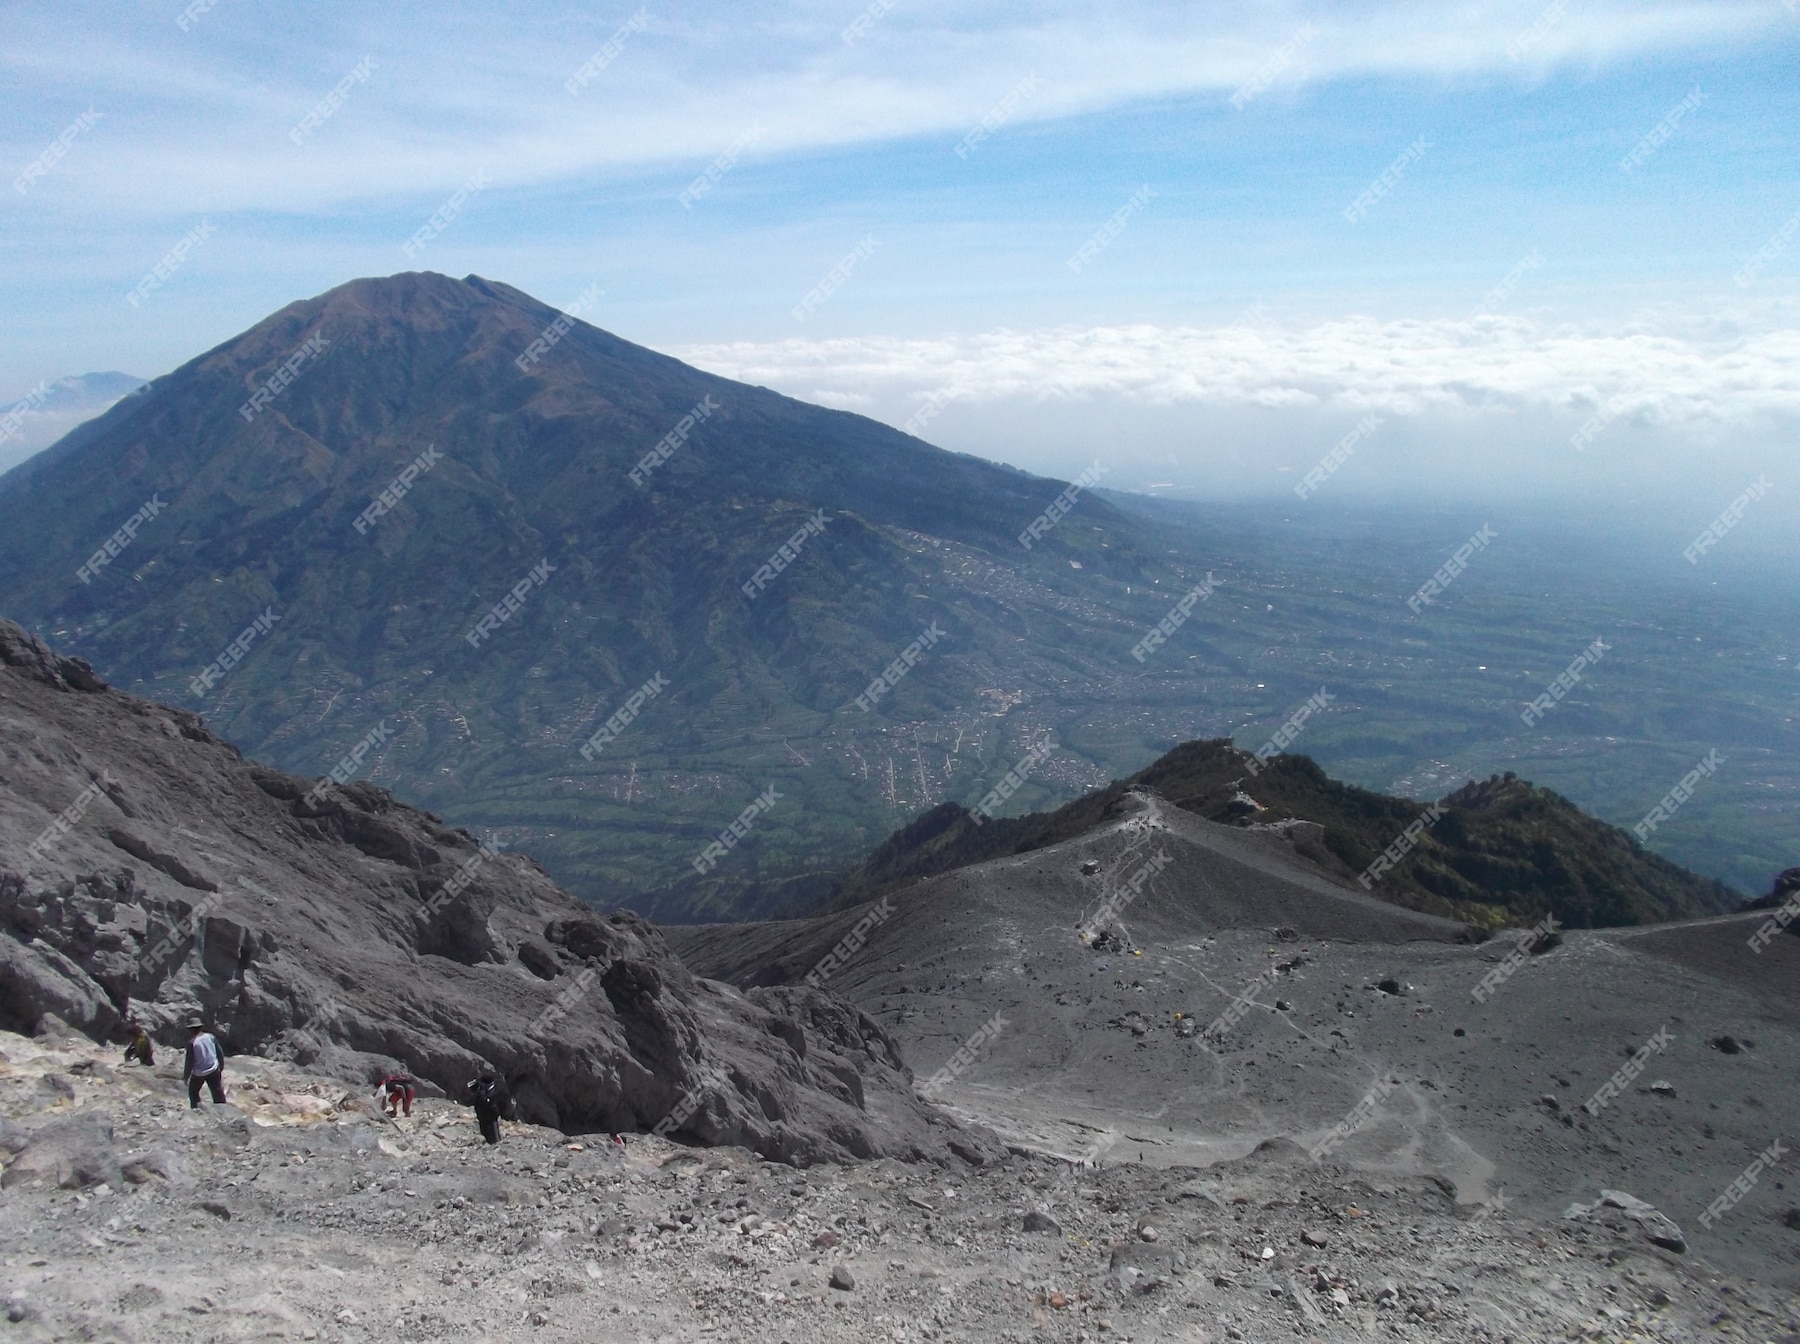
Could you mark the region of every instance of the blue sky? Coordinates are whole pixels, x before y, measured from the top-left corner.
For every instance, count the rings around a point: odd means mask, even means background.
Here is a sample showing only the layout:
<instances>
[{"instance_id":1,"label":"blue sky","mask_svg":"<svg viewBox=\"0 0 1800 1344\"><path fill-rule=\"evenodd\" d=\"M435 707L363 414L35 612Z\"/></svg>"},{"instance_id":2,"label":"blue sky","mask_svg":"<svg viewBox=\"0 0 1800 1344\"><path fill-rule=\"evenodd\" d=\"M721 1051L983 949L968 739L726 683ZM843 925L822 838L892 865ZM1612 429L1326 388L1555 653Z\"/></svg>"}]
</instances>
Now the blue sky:
<instances>
[{"instance_id":1,"label":"blue sky","mask_svg":"<svg viewBox=\"0 0 1800 1344\"><path fill-rule=\"evenodd\" d=\"M154 377L290 301L357 276L420 268L501 278L559 305L600 284L589 321L721 372L901 424L933 395L946 400L925 438L1067 476L1098 456L1116 467L1111 483L1217 494L1283 492L1362 416L1386 422L1331 483L1346 497L1400 493L1689 491L1787 466L1800 424L1800 337L1796 333L1800 12L1783 2L1039 5L1019 16L961 3L576 6L338 5L282 10L222 0L180 25L182 4L4 11L3 143L14 181L89 109L100 114L26 190L1 191L0 395L19 397L42 379L110 367ZM473 174L489 183L415 260L400 247ZM793 307L862 240L875 244L841 288L798 322ZM135 308L125 296L192 229L212 230ZM678 195L753 126L761 133L691 209ZM1146 186L1150 196L1078 273L1068 259ZM1424 146L1354 224L1342 212L1421 136ZM343 102L296 146L289 133L343 80ZM566 84L636 14L608 64L572 94ZM1015 90L1007 117L963 158L953 148ZM1577 454L1568 437L1610 404L1604 432ZM1669 132L1628 173L1619 164L1661 124Z\"/></svg>"}]
</instances>

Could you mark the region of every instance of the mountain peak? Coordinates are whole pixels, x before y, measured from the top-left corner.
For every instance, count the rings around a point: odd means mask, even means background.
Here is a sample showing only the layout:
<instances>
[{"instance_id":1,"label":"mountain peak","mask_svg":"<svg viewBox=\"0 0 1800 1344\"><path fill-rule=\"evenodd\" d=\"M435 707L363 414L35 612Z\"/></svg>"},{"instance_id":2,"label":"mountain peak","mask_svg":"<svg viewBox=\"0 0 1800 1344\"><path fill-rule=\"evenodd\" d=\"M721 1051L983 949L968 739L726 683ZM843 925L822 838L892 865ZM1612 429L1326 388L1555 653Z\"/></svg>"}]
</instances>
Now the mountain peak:
<instances>
[{"instance_id":1,"label":"mountain peak","mask_svg":"<svg viewBox=\"0 0 1800 1344\"><path fill-rule=\"evenodd\" d=\"M1093 624L1126 650L1121 616L1094 597L1145 579L1136 526L1092 496L1029 549L1018 534L1057 499L1061 484L937 448L882 424L719 378L605 332L494 280L413 272L352 281L284 308L168 375L0 483L0 583L14 616L88 658L115 684L166 696L181 694L256 617L278 617L254 655L193 696L221 732L291 768L325 772L379 723L394 731L378 776L471 825L511 826L503 775L520 769L559 800L518 832L582 895L615 902L694 880L689 841L714 834L771 783L764 734L856 736L929 703L980 706L999 669L1018 666L1024 629L1067 648L1093 645ZM890 828L899 800L987 770L990 729L975 709L964 761L914 759L904 781L878 784L847 750L831 747L827 771L801 785L817 799L763 823L762 836L795 835L752 862L761 840L733 856L737 876L807 849L839 860ZM631 734L631 757L581 758L576 749L636 688L659 674L674 688ZM848 705L920 631L936 625L950 640L869 718ZM547 578L488 641L465 636L534 571ZM632 759L656 772L660 803L688 821L646 827ZM119 554L76 572L148 500L156 505ZM1048 688L1067 685L1059 654L1032 673ZM1081 601L1069 600L1070 556L1080 556ZM717 742L742 755L722 770Z\"/></svg>"}]
</instances>

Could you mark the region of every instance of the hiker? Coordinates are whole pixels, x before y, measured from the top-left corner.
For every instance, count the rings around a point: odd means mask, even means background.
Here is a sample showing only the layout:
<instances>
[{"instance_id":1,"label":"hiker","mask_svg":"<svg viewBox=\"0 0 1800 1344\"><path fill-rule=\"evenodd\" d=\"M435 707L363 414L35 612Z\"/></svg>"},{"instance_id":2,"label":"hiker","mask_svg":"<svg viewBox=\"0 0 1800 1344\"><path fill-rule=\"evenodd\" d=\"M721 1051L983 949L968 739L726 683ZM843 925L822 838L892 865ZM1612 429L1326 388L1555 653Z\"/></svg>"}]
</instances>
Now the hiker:
<instances>
[{"instance_id":1,"label":"hiker","mask_svg":"<svg viewBox=\"0 0 1800 1344\"><path fill-rule=\"evenodd\" d=\"M213 1104L222 1105L226 1103L223 1081L223 1050L216 1036L206 1030L202 1018L196 1017L188 1021L187 1028L191 1034L185 1056L183 1076L187 1084L191 1109L198 1109L202 1083L208 1088Z\"/></svg>"},{"instance_id":2,"label":"hiker","mask_svg":"<svg viewBox=\"0 0 1800 1344\"><path fill-rule=\"evenodd\" d=\"M403 1107L405 1116L410 1118L412 1105L415 1097L415 1084L410 1075L403 1073L387 1074L378 1082L375 1097L377 1109L383 1111L390 1119L398 1118Z\"/></svg>"},{"instance_id":3,"label":"hiker","mask_svg":"<svg viewBox=\"0 0 1800 1344\"><path fill-rule=\"evenodd\" d=\"M135 1059L147 1067L154 1067L154 1058L152 1042L142 1025L136 1019L130 1019L124 1024L131 1037L124 1053L124 1063L130 1063Z\"/></svg>"},{"instance_id":4,"label":"hiker","mask_svg":"<svg viewBox=\"0 0 1800 1344\"><path fill-rule=\"evenodd\" d=\"M471 1103L475 1110L484 1140L491 1145L498 1144L500 1140L499 1120L509 1101L504 1089L498 1078L492 1074L485 1074L467 1084Z\"/></svg>"}]
</instances>

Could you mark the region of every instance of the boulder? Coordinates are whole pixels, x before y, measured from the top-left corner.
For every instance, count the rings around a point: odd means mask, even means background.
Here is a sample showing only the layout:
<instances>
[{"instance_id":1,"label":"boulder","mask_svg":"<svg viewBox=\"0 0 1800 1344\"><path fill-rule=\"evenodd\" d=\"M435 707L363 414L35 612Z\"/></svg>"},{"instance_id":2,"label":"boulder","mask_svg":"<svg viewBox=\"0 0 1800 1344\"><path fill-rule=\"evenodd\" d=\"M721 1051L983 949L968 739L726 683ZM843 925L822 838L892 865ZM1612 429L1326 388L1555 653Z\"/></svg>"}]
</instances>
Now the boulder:
<instances>
[{"instance_id":1,"label":"boulder","mask_svg":"<svg viewBox=\"0 0 1800 1344\"><path fill-rule=\"evenodd\" d=\"M110 1118L102 1112L81 1112L33 1130L24 1148L0 1177L0 1188L9 1188L36 1180L61 1189L78 1189L102 1183L121 1190L125 1182L114 1146Z\"/></svg>"},{"instance_id":2,"label":"boulder","mask_svg":"<svg viewBox=\"0 0 1800 1344\"><path fill-rule=\"evenodd\" d=\"M50 1017L78 1026L86 1033L99 1038L112 1030L119 1018L101 985L79 963L46 940L33 938L29 943L0 932L0 1028L33 1034ZM7 915L4 883L0 881L0 922Z\"/></svg>"},{"instance_id":3,"label":"boulder","mask_svg":"<svg viewBox=\"0 0 1800 1344\"><path fill-rule=\"evenodd\" d=\"M1571 1220L1588 1219L1605 1210L1616 1210L1639 1225L1647 1238L1652 1243L1678 1253L1685 1252L1687 1248L1686 1238L1677 1224L1650 1204L1626 1192L1602 1189L1599 1200L1589 1204L1572 1204L1565 1212L1564 1217Z\"/></svg>"},{"instance_id":4,"label":"boulder","mask_svg":"<svg viewBox=\"0 0 1800 1344\"><path fill-rule=\"evenodd\" d=\"M184 1163L176 1154L166 1149L154 1149L129 1154L120 1160L120 1169L125 1180L134 1185L141 1185L158 1178L174 1186L183 1186L191 1183Z\"/></svg>"}]
</instances>

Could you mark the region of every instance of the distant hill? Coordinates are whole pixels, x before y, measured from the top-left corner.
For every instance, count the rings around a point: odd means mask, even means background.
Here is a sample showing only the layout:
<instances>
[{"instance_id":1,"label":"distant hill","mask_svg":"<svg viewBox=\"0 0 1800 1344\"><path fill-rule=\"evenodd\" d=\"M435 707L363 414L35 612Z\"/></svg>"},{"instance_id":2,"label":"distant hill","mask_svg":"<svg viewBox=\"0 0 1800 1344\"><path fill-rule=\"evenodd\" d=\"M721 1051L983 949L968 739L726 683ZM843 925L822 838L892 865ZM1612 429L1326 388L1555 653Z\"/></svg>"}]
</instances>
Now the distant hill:
<instances>
[{"instance_id":1,"label":"distant hill","mask_svg":"<svg viewBox=\"0 0 1800 1344\"><path fill-rule=\"evenodd\" d=\"M1740 894L1721 883L1698 876L1643 849L1628 833L1589 816L1554 792L1506 774L1466 785L1440 800L1444 813L1405 856L1370 886L1371 894L1406 908L1491 928L1533 922L1550 913L1566 927L1622 926L1734 911L1744 904ZM1279 755L1253 775L1253 757L1224 739L1183 744L1140 772L1050 812L980 824L961 806L947 803L917 818L832 881L820 905L836 909L859 903L886 889L1004 855L1028 852L1086 834L1107 822L1128 790L1146 789L1207 820L1258 826L1305 820L1323 829L1296 842L1296 851L1323 872L1361 891L1356 878L1425 811L1422 805L1337 782L1305 755Z\"/></svg>"},{"instance_id":2,"label":"distant hill","mask_svg":"<svg viewBox=\"0 0 1800 1344\"><path fill-rule=\"evenodd\" d=\"M24 461L60 439L79 424L94 417L124 397L145 385L145 380L116 370L71 376L45 382L0 402L0 414L17 413L17 421L0 441L0 474Z\"/></svg>"}]
</instances>

